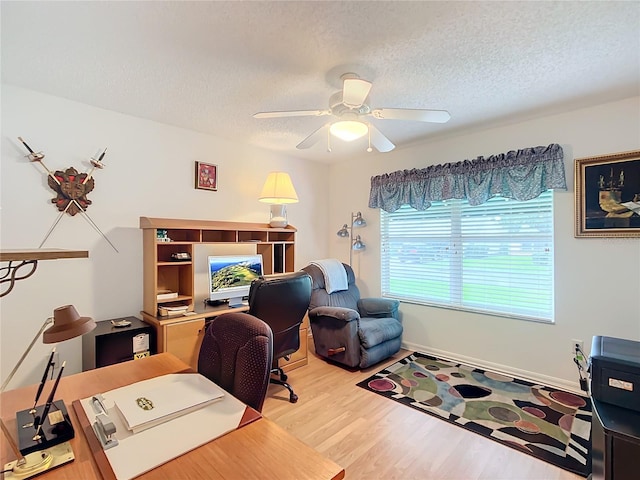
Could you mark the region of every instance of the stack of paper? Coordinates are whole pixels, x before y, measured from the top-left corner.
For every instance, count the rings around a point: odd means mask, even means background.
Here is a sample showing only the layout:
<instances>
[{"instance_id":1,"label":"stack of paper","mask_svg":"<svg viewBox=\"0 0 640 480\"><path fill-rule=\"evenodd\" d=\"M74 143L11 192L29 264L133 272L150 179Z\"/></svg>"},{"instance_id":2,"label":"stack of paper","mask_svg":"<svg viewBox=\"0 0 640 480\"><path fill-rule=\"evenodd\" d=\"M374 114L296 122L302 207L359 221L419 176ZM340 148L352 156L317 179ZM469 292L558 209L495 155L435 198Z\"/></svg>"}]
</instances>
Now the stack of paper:
<instances>
[{"instance_id":1,"label":"stack of paper","mask_svg":"<svg viewBox=\"0 0 640 480\"><path fill-rule=\"evenodd\" d=\"M157 296L157 300L160 301L173 299L178 297L178 293L177 292L173 292L166 290L162 290L158 292Z\"/></svg>"},{"instance_id":2,"label":"stack of paper","mask_svg":"<svg viewBox=\"0 0 640 480\"><path fill-rule=\"evenodd\" d=\"M183 374L180 379L174 382L144 389L137 391L114 391L110 393L110 398L114 403L126 426L134 434L201 408L223 398L225 392L200 374Z\"/></svg>"},{"instance_id":3,"label":"stack of paper","mask_svg":"<svg viewBox=\"0 0 640 480\"><path fill-rule=\"evenodd\" d=\"M160 306L158 310L159 311L159 315L164 316L182 314L188 311L189 305L177 305L175 306Z\"/></svg>"}]
</instances>

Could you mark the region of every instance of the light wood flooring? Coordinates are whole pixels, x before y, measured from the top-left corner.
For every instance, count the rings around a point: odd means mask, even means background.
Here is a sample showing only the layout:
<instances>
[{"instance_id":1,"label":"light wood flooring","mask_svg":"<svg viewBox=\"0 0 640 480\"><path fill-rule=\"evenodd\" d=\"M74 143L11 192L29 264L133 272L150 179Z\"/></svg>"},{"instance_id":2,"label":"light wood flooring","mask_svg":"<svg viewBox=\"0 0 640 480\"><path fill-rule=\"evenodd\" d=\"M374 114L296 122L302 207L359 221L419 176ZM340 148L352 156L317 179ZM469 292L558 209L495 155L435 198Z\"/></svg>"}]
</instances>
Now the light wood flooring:
<instances>
[{"instance_id":1,"label":"light wood flooring","mask_svg":"<svg viewBox=\"0 0 640 480\"><path fill-rule=\"evenodd\" d=\"M366 479L475 480L583 480L581 477L469 431L408 407L356 386L357 383L410 353L402 350L391 359L368 369L352 371L329 363L316 356L311 346L309 350L309 364L289 372L289 381L300 398L296 404L288 403L288 392L281 386L271 384L262 413L315 449L345 468L347 480ZM295 462L295 458L282 458L283 462Z\"/></svg>"}]
</instances>

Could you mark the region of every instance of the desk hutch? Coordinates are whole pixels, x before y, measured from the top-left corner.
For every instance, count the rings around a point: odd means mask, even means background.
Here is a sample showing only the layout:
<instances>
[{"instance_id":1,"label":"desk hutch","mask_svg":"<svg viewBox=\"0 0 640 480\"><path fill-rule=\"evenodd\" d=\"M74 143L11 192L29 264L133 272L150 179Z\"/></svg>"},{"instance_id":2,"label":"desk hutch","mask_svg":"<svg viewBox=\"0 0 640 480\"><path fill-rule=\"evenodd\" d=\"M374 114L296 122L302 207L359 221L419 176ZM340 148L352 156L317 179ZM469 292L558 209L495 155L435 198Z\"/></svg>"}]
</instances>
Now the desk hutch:
<instances>
[{"instance_id":1,"label":"desk hutch","mask_svg":"<svg viewBox=\"0 0 640 480\"><path fill-rule=\"evenodd\" d=\"M157 352L170 352L196 370L199 349L207 322L224 313L246 311L248 307L229 308L228 306L211 307L195 300L194 276L195 244L242 244L255 246L255 251L263 256L263 269L265 275L295 271L294 260L296 229L290 225L283 228L272 228L267 224L197 220L171 219L140 217L140 227L143 231L143 310L141 314L144 321L156 328ZM282 361L280 366L286 371L307 364L307 352L308 318L304 319L300 331L301 348L286 361ZM159 315L159 306L187 305L188 314L164 316ZM158 294L165 291L177 292L178 297L158 301ZM187 253L191 259L179 261L171 260L174 253Z\"/></svg>"}]
</instances>

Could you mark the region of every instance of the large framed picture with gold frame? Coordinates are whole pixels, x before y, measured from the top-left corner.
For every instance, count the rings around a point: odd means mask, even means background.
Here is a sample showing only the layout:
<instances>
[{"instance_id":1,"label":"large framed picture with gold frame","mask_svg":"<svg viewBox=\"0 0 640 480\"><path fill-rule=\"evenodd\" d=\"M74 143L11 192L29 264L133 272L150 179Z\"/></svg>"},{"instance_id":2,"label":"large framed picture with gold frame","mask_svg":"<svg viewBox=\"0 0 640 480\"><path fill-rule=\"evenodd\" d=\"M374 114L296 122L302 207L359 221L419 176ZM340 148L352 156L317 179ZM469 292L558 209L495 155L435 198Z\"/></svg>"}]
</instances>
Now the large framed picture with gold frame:
<instances>
[{"instance_id":1,"label":"large framed picture with gold frame","mask_svg":"<svg viewBox=\"0 0 640 480\"><path fill-rule=\"evenodd\" d=\"M640 150L575 159L575 237L640 237Z\"/></svg>"}]
</instances>

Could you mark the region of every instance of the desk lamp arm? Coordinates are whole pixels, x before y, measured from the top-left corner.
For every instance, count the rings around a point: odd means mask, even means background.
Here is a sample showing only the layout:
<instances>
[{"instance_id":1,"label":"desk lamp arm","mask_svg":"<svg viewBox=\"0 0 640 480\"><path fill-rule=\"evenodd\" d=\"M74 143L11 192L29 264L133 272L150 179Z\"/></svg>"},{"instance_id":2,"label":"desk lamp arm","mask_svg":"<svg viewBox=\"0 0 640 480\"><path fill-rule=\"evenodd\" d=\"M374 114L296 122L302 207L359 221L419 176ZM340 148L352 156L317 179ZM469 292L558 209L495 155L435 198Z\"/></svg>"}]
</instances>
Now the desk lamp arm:
<instances>
[{"instance_id":1,"label":"desk lamp arm","mask_svg":"<svg viewBox=\"0 0 640 480\"><path fill-rule=\"evenodd\" d=\"M12 379L15 374L22 364L24 360L31 350L36 342L41 336L45 329L53 322L53 318L49 317L51 318L46 319L42 326L25 351L9 375L0 388L0 393L4 392L6 388Z\"/></svg>"}]
</instances>

